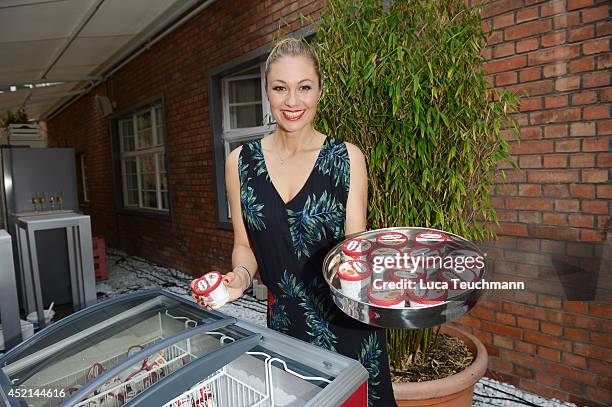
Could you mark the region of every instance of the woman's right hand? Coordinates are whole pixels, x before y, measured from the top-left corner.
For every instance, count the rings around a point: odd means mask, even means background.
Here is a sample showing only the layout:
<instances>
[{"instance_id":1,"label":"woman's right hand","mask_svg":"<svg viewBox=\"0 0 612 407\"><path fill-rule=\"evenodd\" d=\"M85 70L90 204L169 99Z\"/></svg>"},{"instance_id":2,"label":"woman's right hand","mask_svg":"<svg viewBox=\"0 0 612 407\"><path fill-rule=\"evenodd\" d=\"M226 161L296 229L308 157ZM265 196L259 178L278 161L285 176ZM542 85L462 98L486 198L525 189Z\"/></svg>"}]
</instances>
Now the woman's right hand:
<instances>
[{"instance_id":1,"label":"woman's right hand","mask_svg":"<svg viewBox=\"0 0 612 407\"><path fill-rule=\"evenodd\" d=\"M228 302L234 301L242 296L248 287L249 283L248 276L244 275L245 271L237 273L232 270L223 276L222 282L226 287L229 293ZM194 292L194 285L197 279L193 279L190 285L192 292L192 297L196 300L199 305L208 309L212 309L212 307L206 303L205 299Z\"/></svg>"}]
</instances>

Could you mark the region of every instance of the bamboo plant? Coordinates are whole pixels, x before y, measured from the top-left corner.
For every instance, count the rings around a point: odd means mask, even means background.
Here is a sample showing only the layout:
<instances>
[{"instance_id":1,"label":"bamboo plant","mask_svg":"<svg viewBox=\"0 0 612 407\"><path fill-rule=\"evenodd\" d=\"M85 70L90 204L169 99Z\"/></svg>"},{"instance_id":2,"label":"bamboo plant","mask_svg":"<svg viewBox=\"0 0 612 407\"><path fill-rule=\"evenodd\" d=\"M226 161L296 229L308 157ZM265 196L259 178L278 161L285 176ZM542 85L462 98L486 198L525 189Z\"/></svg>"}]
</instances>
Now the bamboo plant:
<instances>
[{"instance_id":1,"label":"bamboo plant","mask_svg":"<svg viewBox=\"0 0 612 407\"><path fill-rule=\"evenodd\" d=\"M327 0L314 41L320 55L324 82L323 97L319 104L317 126L322 132L354 143L364 152L367 161L369 189L368 229L398 226L415 226L441 229L478 241L494 237L494 229L487 226L497 221L491 199L496 174L499 162L510 158L503 128L516 137L520 128L512 116L517 110L519 97L509 92L489 89L482 67L483 59L481 52L486 44L486 36L481 26L480 9L467 6L463 0L422 1L418 0L385 1L381 0ZM387 333L390 360L393 367L399 367L402 359L423 364L436 338L432 329L418 331L392 330Z\"/></svg>"}]
</instances>

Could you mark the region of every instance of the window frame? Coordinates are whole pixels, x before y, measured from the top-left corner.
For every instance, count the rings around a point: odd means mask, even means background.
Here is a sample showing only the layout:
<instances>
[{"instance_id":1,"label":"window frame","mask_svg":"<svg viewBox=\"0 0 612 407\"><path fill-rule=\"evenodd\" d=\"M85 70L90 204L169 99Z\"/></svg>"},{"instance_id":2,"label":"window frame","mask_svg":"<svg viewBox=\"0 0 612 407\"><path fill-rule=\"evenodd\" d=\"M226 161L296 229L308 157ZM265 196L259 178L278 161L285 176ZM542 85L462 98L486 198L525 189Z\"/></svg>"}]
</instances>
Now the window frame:
<instances>
[{"instance_id":1,"label":"window frame","mask_svg":"<svg viewBox=\"0 0 612 407\"><path fill-rule=\"evenodd\" d=\"M162 94L121 111L111 117L111 128L113 148L115 184L115 204L118 212L131 215L140 215L160 219L171 220L173 216L172 197L172 189L170 183L170 152L168 137L165 101ZM156 179L156 194L157 208L144 207L143 202L143 193L148 191L141 188L141 173L138 169L141 160L138 158L152 156L154 160ZM125 158L135 157L137 165L137 177L138 205L128 205L127 184L125 174ZM137 150L138 137L137 122L138 115L148 111L151 111L151 122L152 146L141 151ZM134 151L123 152L123 145L124 141L121 127L121 123L132 117L134 133ZM161 127L161 138L157 133L158 126L155 109L159 108L162 121ZM166 190L162 190L162 179L160 170L162 162L166 178ZM158 209L162 206L163 192L167 194L167 208ZM163 144L158 144L159 138L163 139ZM160 153L163 153L164 159L160 161Z\"/></svg>"}]
</instances>

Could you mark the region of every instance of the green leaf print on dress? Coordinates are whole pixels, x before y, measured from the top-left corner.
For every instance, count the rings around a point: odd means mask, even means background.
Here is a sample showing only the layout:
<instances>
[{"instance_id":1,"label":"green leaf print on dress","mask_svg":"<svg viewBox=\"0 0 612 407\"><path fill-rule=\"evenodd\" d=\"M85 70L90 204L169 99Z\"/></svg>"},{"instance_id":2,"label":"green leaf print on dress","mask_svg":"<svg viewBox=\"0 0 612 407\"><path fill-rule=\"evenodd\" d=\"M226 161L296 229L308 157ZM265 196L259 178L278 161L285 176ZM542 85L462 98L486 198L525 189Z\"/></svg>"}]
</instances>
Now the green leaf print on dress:
<instances>
[{"instance_id":1,"label":"green leaf print on dress","mask_svg":"<svg viewBox=\"0 0 612 407\"><path fill-rule=\"evenodd\" d=\"M261 144L259 140L256 142L252 142L247 144L247 145L251 152L251 156L255 163L254 169L256 177L262 175L260 174L265 174L266 180L270 181L269 175L266 169L263 153L261 149Z\"/></svg>"},{"instance_id":2,"label":"green leaf print on dress","mask_svg":"<svg viewBox=\"0 0 612 407\"><path fill-rule=\"evenodd\" d=\"M270 327L275 330L281 332L287 332L290 322L288 314L285 310L285 305L280 304L277 297L271 292L273 303L271 307L270 318Z\"/></svg>"},{"instance_id":3,"label":"green leaf print on dress","mask_svg":"<svg viewBox=\"0 0 612 407\"><path fill-rule=\"evenodd\" d=\"M337 240L342 238L344 231L343 232L344 214L345 210L344 205L325 190L318 199L314 193L308 197L303 209L298 211L287 209L288 219L292 241L298 260L303 255L309 258L313 246L327 237L328 231Z\"/></svg>"},{"instance_id":4,"label":"green leaf print on dress","mask_svg":"<svg viewBox=\"0 0 612 407\"><path fill-rule=\"evenodd\" d=\"M348 194L350 175L349 157L345 143L335 143L331 146L321 151L317 168L323 175L331 174L336 186L337 187L341 181L346 192Z\"/></svg>"},{"instance_id":5,"label":"green leaf print on dress","mask_svg":"<svg viewBox=\"0 0 612 407\"><path fill-rule=\"evenodd\" d=\"M239 155L238 160L239 175L241 187L240 190L240 194L243 216L246 221L248 226L253 229L258 231L266 228L265 224L263 220L264 216L262 212L264 205L261 203L257 203L257 198L253 188L247 185L250 178L248 178L248 164L242 163L242 155Z\"/></svg>"},{"instance_id":6,"label":"green leaf print on dress","mask_svg":"<svg viewBox=\"0 0 612 407\"><path fill-rule=\"evenodd\" d=\"M309 329L307 333L311 338L311 343L332 351L336 351L334 344L337 343L337 336L329 329L329 322L335 316L330 312L332 308L326 305L323 300L324 296L320 294L324 288L319 280L314 280L308 287L304 287L303 282L297 282L296 278L285 270L282 278L278 285L282 291L284 296L301 301L299 306L305 310L306 324Z\"/></svg>"},{"instance_id":7,"label":"green leaf print on dress","mask_svg":"<svg viewBox=\"0 0 612 407\"><path fill-rule=\"evenodd\" d=\"M382 352L378 347L377 333L373 333L366 339L364 339L358 358L359 362L365 367L369 374L368 383L368 406L372 406L375 400L380 399L373 388L381 383L375 379L379 376L379 364L378 359Z\"/></svg>"}]
</instances>

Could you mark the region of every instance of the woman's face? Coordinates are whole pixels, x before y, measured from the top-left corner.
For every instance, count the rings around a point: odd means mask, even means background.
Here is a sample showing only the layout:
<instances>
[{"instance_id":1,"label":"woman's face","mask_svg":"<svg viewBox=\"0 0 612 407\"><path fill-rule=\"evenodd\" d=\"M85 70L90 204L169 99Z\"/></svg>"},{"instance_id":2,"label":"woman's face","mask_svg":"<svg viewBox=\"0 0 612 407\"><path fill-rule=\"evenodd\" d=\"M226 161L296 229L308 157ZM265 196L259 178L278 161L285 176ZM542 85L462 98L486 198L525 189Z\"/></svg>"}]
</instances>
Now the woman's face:
<instances>
[{"instance_id":1,"label":"woman's face","mask_svg":"<svg viewBox=\"0 0 612 407\"><path fill-rule=\"evenodd\" d=\"M313 121L316 113L317 102L321 92L318 85L319 79L312 61L305 57L299 56L283 56L270 65L267 80L267 94L272 114L281 128L286 131L292 132L300 130Z\"/></svg>"}]
</instances>

